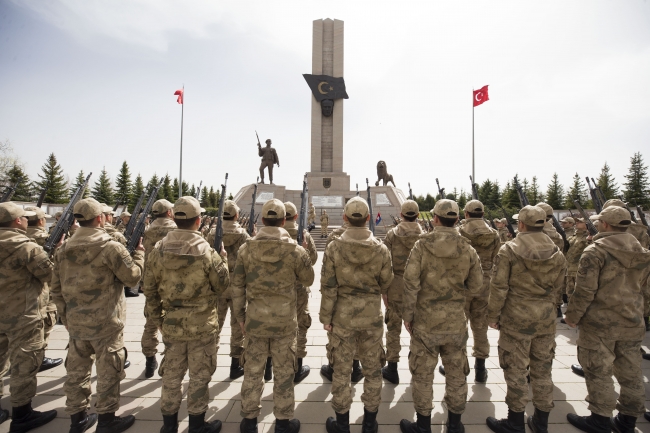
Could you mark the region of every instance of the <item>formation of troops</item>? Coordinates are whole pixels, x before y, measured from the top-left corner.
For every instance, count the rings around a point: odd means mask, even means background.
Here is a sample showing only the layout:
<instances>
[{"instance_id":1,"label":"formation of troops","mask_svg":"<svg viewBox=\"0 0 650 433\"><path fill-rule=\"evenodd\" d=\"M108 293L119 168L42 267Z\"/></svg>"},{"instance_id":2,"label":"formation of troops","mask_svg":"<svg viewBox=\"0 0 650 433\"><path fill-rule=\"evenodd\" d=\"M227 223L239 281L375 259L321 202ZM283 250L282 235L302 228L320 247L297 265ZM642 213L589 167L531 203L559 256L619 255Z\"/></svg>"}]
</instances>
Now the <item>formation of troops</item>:
<instances>
[{"instance_id":1,"label":"formation of troops","mask_svg":"<svg viewBox=\"0 0 650 433\"><path fill-rule=\"evenodd\" d=\"M485 221L483 203L473 199L461 210L454 200L440 199L431 211L433 219L424 225L416 202L404 201L399 219L382 242L367 228L371 217L366 200L355 196L344 205L344 224L327 236L328 214L321 213L321 237L328 237L320 277L321 302L318 317L328 336L326 365L319 372L331 382L333 416L325 421L327 433L350 433L351 383L363 379L363 433L376 433L383 380L398 385L402 323L410 337L408 361L416 420L400 420L402 433L430 433L433 404L433 380L437 363L445 379L446 431L462 433L471 369L467 354L468 322L473 335L474 381L484 383L488 380L489 327L499 330L498 355L507 386L507 419L486 418L487 426L496 433L524 433L526 423L533 433L547 433L549 414L554 407L551 368L555 353L556 322L560 305L568 304L563 320L569 327L579 327L577 345L579 364L571 368L586 379L590 416L567 415L570 424L589 433L632 433L638 416L646 416L641 347L649 311L650 240L647 227L634 223L621 200L609 200L600 214L589 217L599 231L592 237L583 218L561 220L568 237L567 246L550 222L554 210L546 203L523 207L516 216L517 230L513 238L503 220ZM241 224L240 210L232 200L223 204L223 241L219 252L212 247L217 230L200 216L205 211L194 197L186 196L174 203L160 199L152 206L152 219L138 247L130 255L122 232L131 215L124 211L115 222L112 208L89 197L74 204L75 225L50 255L42 247L47 237L44 211L7 202L0 204L0 346L1 378L10 374L11 432L25 432L51 422L58 413L31 409L39 371L62 364L62 360L45 358L48 336L58 318L69 332L64 389L71 433L82 433L97 423L97 433L118 433L133 427L135 416L118 417L120 383L129 364L123 338L126 315L125 296L138 296L139 287L146 298L142 350L146 358L145 376L161 375L162 433L177 433L184 378L189 371L187 398L190 433L219 433L222 421L206 419L210 381L216 369L220 331L230 310L230 378L242 377L240 433L257 433L264 383L273 379L275 433L298 433L301 424L294 416L294 387L308 375L306 334L312 323L307 303L318 257L315 242L306 229L298 245L298 212L294 203L268 200L261 210L261 227L250 234ZM95 413L90 413L92 365L97 370ZM160 364L156 358L160 332L165 348ZM530 389L535 412L525 420ZM312 204L307 217L311 227L317 217ZM9 419L9 411L0 408L0 423ZM612 375L621 387L617 398Z\"/></svg>"}]
</instances>

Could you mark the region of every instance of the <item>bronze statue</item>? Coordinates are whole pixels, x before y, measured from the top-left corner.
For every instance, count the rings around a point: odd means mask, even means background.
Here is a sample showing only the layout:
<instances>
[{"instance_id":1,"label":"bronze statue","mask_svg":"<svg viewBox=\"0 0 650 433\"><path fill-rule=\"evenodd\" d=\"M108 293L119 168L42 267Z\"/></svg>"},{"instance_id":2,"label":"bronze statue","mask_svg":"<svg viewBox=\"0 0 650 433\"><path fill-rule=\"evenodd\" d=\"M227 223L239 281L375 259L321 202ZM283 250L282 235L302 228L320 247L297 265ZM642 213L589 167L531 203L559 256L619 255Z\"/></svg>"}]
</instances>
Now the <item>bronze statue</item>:
<instances>
[{"instance_id":1,"label":"bronze statue","mask_svg":"<svg viewBox=\"0 0 650 433\"><path fill-rule=\"evenodd\" d=\"M388 174L386 163L382 160L377 163L377 173L378 179L375 185L379 187L380 180L384 182L382 186L386 186L389 182L393 184L393 187L396 187L392 175Z\"/></svg>"},{"instance_id":2,"label":"bronze statue","mask_svg":"<svg viewBox=\"0 0 650 433\"><path fill-rule=\"evenodd\" d=\"M271 147L271 139L266 139L266 147L262 148L258 137L258 154L262 159L261 164L259 169L260 175L260 183L264 185L264 169L268 167L269 180L271 185L273 185L273 165L277 164L279 168L279 159L275 149Z\"/></svg>"}]
</instances>

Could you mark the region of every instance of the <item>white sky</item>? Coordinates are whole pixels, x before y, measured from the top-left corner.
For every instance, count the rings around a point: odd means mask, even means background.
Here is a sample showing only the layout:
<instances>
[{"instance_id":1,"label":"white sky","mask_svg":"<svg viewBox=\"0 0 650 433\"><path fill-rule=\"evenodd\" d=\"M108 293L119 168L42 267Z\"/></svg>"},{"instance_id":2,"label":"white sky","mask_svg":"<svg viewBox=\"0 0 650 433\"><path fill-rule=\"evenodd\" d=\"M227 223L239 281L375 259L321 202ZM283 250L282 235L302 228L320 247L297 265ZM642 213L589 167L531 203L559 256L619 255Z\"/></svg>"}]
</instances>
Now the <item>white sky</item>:
<instances>
[{"instance_id":1,"label":"white sky","mask_svg":"<svg viewBox=\"0 0 650 433\"><path fill-rule=\"evenodd\" d=\"M124 159L147 180L153 173L177 176L181 109L172 93L185 83L184 179L190 183L220 184L227 170L233 195L243 185L254 182L258 172L255 129L262 139L272 138L282 164L275 171L275 183L299 190L303 173L310 170L310 91L301 74L311 72L312 19L335 18L345 21L345 79L350 100L345 101L344 136L344 167L353 184L376 178L376 161L385 160L399 187L406 191L409 180L416 194L434 192L436 176L450 192L454 186L468 188L471 171L472 89L489 84L490 101L475 109L477 180L498 179L502 185L518 171L521 178L537 175L545 190L555 170L567 186L575 172L595 177L606 160L620 186L633 152L642 151L647 162L650 156L650 2L638 0L478 1L252 1L90 0L0 0L0 140L9 139L33 178L52 150L71 179L81 170L98 174L104 164L113 179Z\"/></svg>"}]
</instances>

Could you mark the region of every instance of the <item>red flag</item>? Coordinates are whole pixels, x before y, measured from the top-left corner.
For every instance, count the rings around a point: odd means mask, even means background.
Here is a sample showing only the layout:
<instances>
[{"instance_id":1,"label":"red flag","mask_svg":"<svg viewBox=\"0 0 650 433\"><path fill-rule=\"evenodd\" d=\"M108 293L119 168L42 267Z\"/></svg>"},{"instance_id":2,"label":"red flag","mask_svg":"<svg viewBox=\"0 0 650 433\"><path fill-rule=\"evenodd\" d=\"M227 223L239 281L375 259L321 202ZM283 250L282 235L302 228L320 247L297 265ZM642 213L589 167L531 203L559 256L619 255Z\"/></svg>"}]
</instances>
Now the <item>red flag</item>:
<instances>
[{"instance_id":1,"label":"red flag","mask_svg":"<svg viewBox=\"0 0 650 433\"><path fill-rule=\"evenodd\" d=\"M473 106L475 107L489 100L488 91L488 84L480 89L473 91Z\"/></svg>"},{"instance_id":2,"label":"red flag","mask_svg":"<svg viewBox=\"0 0 650 433\"><path fill-rule=\"evenodd\" d=\"M178 95L177 101L179 104L183 104L183 93L184 91L179 89L174 92L174 95Z\"/></svg>"}]
</instances>

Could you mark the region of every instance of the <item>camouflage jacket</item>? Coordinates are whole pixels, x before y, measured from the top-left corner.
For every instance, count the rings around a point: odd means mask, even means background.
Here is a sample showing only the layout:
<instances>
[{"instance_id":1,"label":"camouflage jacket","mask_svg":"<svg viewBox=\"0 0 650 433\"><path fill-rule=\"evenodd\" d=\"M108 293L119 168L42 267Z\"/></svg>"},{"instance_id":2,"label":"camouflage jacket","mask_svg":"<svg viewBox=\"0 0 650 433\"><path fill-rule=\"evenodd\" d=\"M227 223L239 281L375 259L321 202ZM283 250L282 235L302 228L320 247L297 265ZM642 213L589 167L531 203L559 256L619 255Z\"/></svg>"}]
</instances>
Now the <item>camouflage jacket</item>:
<instances>
[{"instance_id":1,"label":"camouflage jacket","mask_svg":"<svg viewBox=\"0 0 650 433\"><path fill-rule=\"evenodd\" d=\"M148 317L158 325L165 339L184 341L197 340L218 332L217 307L218 298L230 283L227 259L222 258L197 231L176 229L167 234L165 238L158 242L149 254L145 273L143 290L147 300L145 307Z\"/></svg>"},{"instance_id":2,"label":"camouflage jacket","mask_svg":"<svg viewBox=\"0 0 650 433\"><path fill-rule=\"evenodd\" d=\"M650 248L650 235L648 235L647 229L644 225L640 223L636 223L632 222L632 223L628 228L627 232L633 235L639 242L643 248L648 249Z\"/></svg>"},{"instance_id":3,"label":"camouflage jacket","mask_svg":"<svg viewBox=\"0 0 650 433\"><path fill-rule=\"evenodd\" d=\"M589 332L603 338L614 340L643 340L645 333L645 326L643 316L644 311L642 287L647 286L650 272L650 251L642 247L632 234L620 232L597 233L591 244L585 249L581 257L577 273L575 290L566 313L566 320L581 326L581 331Z\"/></svg>"},{"instance_id":4,"label":"camouflage jacket","mask_svg":"<svg viewBox=\"0 0 650 433\"><path fill-rule=\"evenodd\" d=\"M404 275L405 288L402 307L403 321L412 323L413 328L422 333L447 334L455 334L467 332L467 321L464 310L466 296L480 292L483 281L483 277L479 256L471 246L469 240L461 236L455 228L435 227L434 231L421 237L412 249Z\"/></svg>"},{"instance_id":5,"label":"camouflage jacket","mask_svg":"<svg viewBox=\"0 0 650 433\"><path fill-rule=\"evenodd\" d=\"M132 257L123 245L115 241L101 228L90 228L80 227L74 236L58 248L54 256L54 271L50 288L50 293L56 304L58 313L63 323L68 329L71 338L87 340L99 340L115 334L124 328L125 309L124 286L134 287L140 280L144 263L144 254L137 250Z\"/></svg>"},{"instance_id":6,"label":"camouflage jacket","mask_svg":"<svg viewBox=\"0 0 650 433\"><path fill-rule=\"evenodd\" d=\"M232 290L233 302L233 310L238 322L245 322L246 333L254 336L264 338L285 336L296 332L297 327L296 310L296 282L308 287L313 283L314 273L309 256L302 246L298 246L285 229L278 227L262 227L254 238L248 240L239 250L234 273Z\"/></svg>"},{"instance_id":7,"label":"camouflage jacket","mask_svg":"<svg viewBox=\"0 0 650 433\"><path fill-rule=\"evenodd\" d=\"M320 216L320 221L321 225L328 225L329 221L329 216L328 214L324 214Z\"/></svg>"},{"instance_id":8,"label":"camouflage jacket","mask_svg":"<svg viewBox=\"0 0 650 433\"><path fill-rule=\"evenodd\" d=\"M501 247L501 239L497 230L492 229L482 218L466 218L465 223L459 229L459 233L470 241L470 245L475 249L480 259L481 267L483 271L484 281L482 290L476 295L469 295L472 297L485 297L489 296L489 282L491 271L493 266L493 262Z\"/></svg>"},{"instance_id":9,"label":"camouflage jacket","mask_svg":"<svg viewBox=\"0 0 650 433\"><path fill-rule=\"evenodd\" d=\"M321 292L322 296L319 317L321 323L334 325L347 329L371 329L383 327L383 318L381 310L381 295L386 293L393 279L391 259L388 248L375 238L371 231L365 227L348 227L342 235L333 239L325 251L321 273Z\"/></svg>"},{"instance_id":10,"label":"camouflage jacket","mask_svg":"<svg viewBox=\"0 0 650 433\"><path fill-rule=\"evenodd\" d=\"M391 254L393 271L394 275L402 276L409 256L412 248L423 233L420 225L416 222L402 222L387 232L384 242Z\"/></svg>"},{"instance_id":11,"label":"camouflage jacket","mask_svg":"<svg viewBox=\"0 0 650 433\"><path fill-rule=\"evenodd\" d=\"M223 244L227 254L229 271L232 275L235 267L239 249L250 237L246 229L244 228L238 223L234 221L224 220L222 225L223 229ZM207 243L212 246L214 243L216 228L212 228L206 236Z\"/></svg>"},{"instance_id":12,"label":"camouflage jacket","mask_svg":"<svg viewBox=\"0 0 650 433\"><path fill-rule=\"evenodd\" d=\"M104 228L105 232L110 235L113 240L120 243L125 246L127 245L127 241L124 235L118 231L109 223L105 223Z\"/></svg>"},{"instance_id":13,"label":"camouflage jacket","mask_svg":"<svg viewBox=\"0 0 650 433\"><path fill-rule=\"evenodd\" d=\"M173 220L169 218L156 218L149 226L144 233L142 242L145 249L145 260L158 241L162 240L168 233L176 229L177 227Z\"/></svg>"},{"instance_id":14,"label":"camouflage jacket","mask_svg":"<svg viewBox=\"0 0 650 433\"><path fill-rule=\"evenodd\" d=\"M45 244L49 236L44 227L27 227L26 235L40 246L43 247ZM56 312L56 306L50 298L49 287L49 280L44 286L43 291L41 297L41 314L43 315L47 312Z\"/></svg>"},{"instance_id":15,"label":"camouflage jacket","mask_svg":"<svg viewBox=\"0 0 650 433\"><path fill-rule=\"evenodd\" d=\"M5 228L0 228L0 293L2 301L0 305L0 334L7 334L33 325L43 319L43 310L42 306L43 292L52 275L52 264L46 252L38 245L26 236L26 232L19 229Z\"/></svg>"},{"instance_id":16,"label":"camouflage jacket","mask_svg":"<svg viewBox=\"0 0 650 433\"><path fill-rule=\"evenodd\" d=\"M502 329L529 335L555 334L556 324L556 300L565 286L566 261L561 251L546 234L539 232L520 232L514 240L508 242L502 246L495 260L490 286L490 296L488 308L488 323L499 323Z\"/></svg>"},{"instance_id":17,"label":"camouflage jacket","mask_svg":"<svg viewBox=\"0 0 650 433\"><path fill-rule=\"evenodd\" d=\"M574 226L564 229L567 240L576 234L576 230L575 226Z\"/></svg>"},{"instance_id":18,"label":"camouflage jacket","mask_svg":"<svg viewBox=\"0 0 650 433\"><path fill-rule=\"evenodd\" d=\"M543 231L553 242L559 248L560 252L564 252L564 242L562 237L550 221L546 221L544 226Z\"/></svg>"},{"instance_id":19,"label":"camouflage jacket","mask_svg":"<svg viewBox=\"0 0 650 433\"><path fill-rule=\"evenodd\" d=\"M574 277L578 269L578 264L581 256L584 250L590 243L587 239L589 233L585 230L583 231L577 231L573 236L568 239L570 246L565 256L567 261L567 275Z\"/></svg>"},{"instance_id":20,"label":"camouflage jacket","mask_svg":"<svg viewBox=\"0 0 650 433\"><path fill-rule=\"evenodd\" d=\"M334 238L339 237L344 233L349 226L349 223L345 222L344 223L344 224L338 228L334 229L328 236L326 240L326 247L329 245Z\"/></svg>"},{"instance_id":21,"label":"camouflage jacket","mask_svg":"<svg viewBox=\"0 0 650 433\"><path fill-rule=\"evenodd\" d=\"M316 264L318 257L316 246L314 241L309 232L304 230L305 237L304 238L307 242L308 246L307 250L306 250L310 258L312 265ZM295 221L286 221L284 228L290 235L293 240L297 240L298 226Z\"/></svg>"},{"instance_id":22,"label":"camouflage jacket","mask_svg":"<svg viewBox=\"0 0 650 433\"><path fill-rule=\"evenodd\" d=\"M512 239L510 233L506 227L499 229L498 230L501 242L502 243L504 243Z\"/></svg>"}]
</instances>

